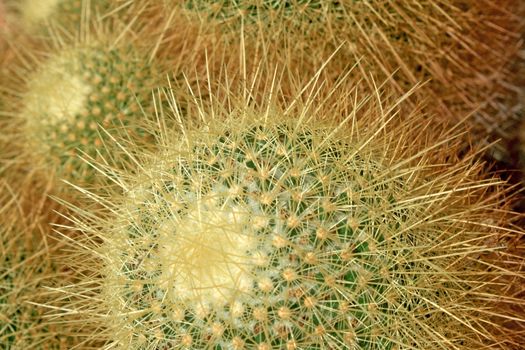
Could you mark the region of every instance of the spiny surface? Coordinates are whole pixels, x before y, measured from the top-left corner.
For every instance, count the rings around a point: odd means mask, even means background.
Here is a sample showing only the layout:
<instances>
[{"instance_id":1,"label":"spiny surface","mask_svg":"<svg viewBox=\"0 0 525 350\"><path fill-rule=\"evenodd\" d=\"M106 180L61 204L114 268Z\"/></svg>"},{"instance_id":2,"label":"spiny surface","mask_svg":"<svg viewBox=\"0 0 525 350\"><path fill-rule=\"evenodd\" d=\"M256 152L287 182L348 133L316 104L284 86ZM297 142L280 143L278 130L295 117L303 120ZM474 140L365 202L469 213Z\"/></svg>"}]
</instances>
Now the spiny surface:
<instances>
[{"instance_id":1,"label":"spiny surface","mask_svg":"<svg viewBox=\"0 0 525 350\"><path fill-rule=\"evenodd\" d=\"M352 155L353 147L343 142L325 141L331 130L256 123L232 130L230 125L220 133L197 134L189 147L183 146L163 161L163 167L148 174L153 182L130 193L128 225L106 248L108 256L115 264L107 273L109 281L126 280L125 286L108 286L108 292L121 313L138 313L121 328L133 335L132 344L141 344L147 348L167 346L233 348L288 349L356 346L378 349L391 349L394 344L381 329L389 326L389 307L384 295L391 270L396 268L393 256L384 252L386 241L406 219L407 211L394 205L395 196L403 191L401 181L381 179L382 167L371 160Z\"/></svg>"},{"instance_id":2,"label":"spiny surface","mask_svg":"<svg viewBox=\"0 0 525 350\"><path fill-rule=\"evenodd\" d=\"M0 185L1 194L0 199L0 342L2 349L13 350L34 349L43 350L54 349L59 350L70 349L74 341L75 336L67 332L68 326L59 327L55 324L49 323L44 315L45 309L38 304L47 300L45 296L44 284L49 284L54 278L64 282L66 279L64 274L60 274L58 266L51 260L51 256L56 250L56 242L49 239L51 228L46 221L51 219L54 215L47 215L42 208L56 209L55 205L46 201L47 194L38 192L41 188L30 187L28 182L23 184L28 187L15 191L9 188L2 177ZM24 181L29 181L32 176L28 176Z\"/></svg>"},{"instance_id":3,"label":"spiny surface","mask_svg":"<svg viewBox=\"0 0 525 350\"><path fill-rule=\"evenodd\" d=\"M130 155L124 167L103 161L94 164L120 188L109 187L95 194L78 187L100 209L92 210L70 206L76 213L71 219L83 237L68 241L72 247L68 263L84 272L77 282L59 290L64 295L49 306L56 310L57 321L74 323L73 315L100 332L85 337L106 342L106 348L141 349L383 349L512 349L521 341L525 324L519 290L524 281L522 247L515 243L524 233L510 224L517 216L507 210L508 197L503 182L496 178L486 178L474 151L460 159L455 155L461 143L456 130L441 130L403 102L410 94L399 96L384 83L384 90L343 80L335 87L322 85L299 86L292 105L283 98L278 71L262 64L260 70L247 77L239 91L233 81L209 81L209 96L190 104L183 115L175 100L170 99L171 110L158 113L157 122L146 126L151 134L156 136L157 150L145 149L125 139L116 142Z\"/></svg>"},{"instance_id":4,"label":"spiny surface","mask_svg":"<svg viewBox=\"0 0 525 350\"><path fill-rule=\"evenodd\" d=\"M182 2L183 6L207 21L211 19L223 22L224 27L233 27L235 32L240 30L241 22L247 36L260 42L263 37L276 44L281 53L280 60L297 62L298 73L302 73L311 66L315 67L343 43L336 57L339 66L343 67L362 58L367 59L370 71L387 76L394 71L399 93L421 81L430 81L427 88L421 90L424 98L431 96L433 101L432 112L456 122L476 110L476 115L472 118L475 131L485 135L509 137L511 121L519 118L516 114L517 96L516 91L517 77L511 71L512 64L518 59L521 34L525 25L525 5L520 1L506 0L495 3L489 0L464 1L460 0L407 2L403 0L363 1L319 1L315 0L283 1L266 0L249 2L239 1L192 0Z\"/></svg>"},{"instance_id":5,"label":"spiny surface","mask_svg":"<svg viewBox=\"0 0 525 350\"><path fill-rule=\"evenodd\" d=\"M91 47L65 48L63 52L58 52L43 63L27 81L27 91L23 97L23 109L21 115L25 121L26 136L32 151L45 157L47 164L72 178L86 179L91 175L86 172L86 164L75 156L79 149L89 156L96 158L102 144L99 125L107 129L123 126L129 128L131 132L140 133L139 120L130 120L137 117L140 121L139 104L147 105L150 98L149 93L153 85L152 81L156 78L155 69L131 46L116 48L107 48L103 45L92 45Z\"/></svg>"},{"instance_id":6,"label":"spiny surface","mask_svg":"<svg viewBox=\"0 0 525 350\"><path fill-rule=\"evenodd\" d=\"M411 348L464 349L483 346L489 349L511 349L515 342L505 325L509 320L523 326L523 316L504 305L524 305L504 285L518 286L524 275L516 268L523 259L508 250L513 238L521 235L520 231L501 228L499 221L506 212L498 196L485 194L498 186L498 182L464 174L480 170L470 162L442 166L445 154L434 154L433 146L415 156L387 132L381 137L381 123L363 124L356 135L344 127L318 121L286 119L281 115L219 118L215 115L205 127L187 127L176 135L160 137L161 153L146 153L136 161L139 168L117 179L126 193L123 197L112 195L105 205L112 214L99 216L80 210L87 221L75 221L86 233L78 259L91 259L100 277L63 290L72 300L86 320L106 325L107 345L130 349L326 349L398 349ZM96 289L82 290L84 283L95 283Z\"/></svg>"},{"instance_id":7,"label":"spiny surface","mask_svg":"<svg viewBox=\"0 0 525 350\"><path fill-rule=\"evenodd\" d=\"M316 14L321 17L323 10L334 11L338 11L342 10L342 6L339 1L301 0L288 0L282 1L270 0L266 0L255 2L249 2L236 0L216 1L188 0L183 3L188 9L198 11L204 11L210 14L210 16L217 18L226 19L238 16L244 16L249 20L266 19L279 13L280 15L296 17L298 20L302 19L307 21L310 20L309 15Z\"/></svg>"},{"instance_id":8,"label":"spiny surface","mask_svg":"<svg viewBox=\"0 0 525 350\"><path fill-rule=\"evenodd\" d=\"M27 245L31 243L24 241L24 235L14 232L2 225L0 229L0 276L1 280L0 287L0 342L8 349L19 349L42 342L42 338L52 338L53 334L49 333L48 327L41 325L42 319L42 310L26 304L29 293L43 281L39 281L45 274L38 275L47 269L47 264L40 261L45 255L45 251L41 254L35 253L36 249Z\"/></svg>"},{"instance_id":9,"label":"spiny surface","mask_svg":"<svg viewBox=\"0 0 525 350\"><path fill-rule=\"evenodd\" d=\"M51 23L58 24L69 29L74 28L80 21L83 14L86 14L86 11L101 11L108 8L109 2L105 0L18 0L20 1L7 0L8 8L12 6L12 10L18 14L23 29L33 31L44 28L44 25Z\"/></svg>"}]
</instances>

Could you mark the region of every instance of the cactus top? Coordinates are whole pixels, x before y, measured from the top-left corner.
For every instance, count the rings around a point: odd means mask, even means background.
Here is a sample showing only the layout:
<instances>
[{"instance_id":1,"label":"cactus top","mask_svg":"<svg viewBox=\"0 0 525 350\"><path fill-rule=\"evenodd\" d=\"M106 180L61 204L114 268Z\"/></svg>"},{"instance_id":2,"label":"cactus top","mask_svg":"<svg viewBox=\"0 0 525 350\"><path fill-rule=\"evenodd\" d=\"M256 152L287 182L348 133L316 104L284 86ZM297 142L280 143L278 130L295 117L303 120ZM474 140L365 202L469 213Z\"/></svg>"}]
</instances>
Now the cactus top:
<instances>
[{"instance_id":1,"label":"cactus top","mask_svg":"<svg viewBox=\"0 0 525 350\"><path fill-rule=\"evenodd\" d=\"M131 46L107 49L100 45L92 45L86 47L64 48L62 52L50 56L27 81L27 90L23 97L23 108L21 113L26 125L25 129L32 152L42 154L47 166L67 174L71 177L85 180L89 175L86 171L86 164L75 157L79 149L94 158L102 143L98 125L108 128L124 126L138 132L138 123L130 123L130 116L140 116L139 103L147 103L150 98L151 81L156 75L152 73L152 67Z\"/></svg>"},{"instance_id":2,"label":"cactus top","mask_svg":"<svg viewBox=\"0 0 525 350\"><path fill-rule=\"evenodd\" d=\"M59 56L51 58L34 78L30 81L29 88L29 92L25 98L26 113L31 114L41 113L44 116L40 118L39 122L48 127L60 128L61 125L66 125L75 123L75 116L79 115L85 111L89 96L92 91L92 86L88 82L84 80L80 72L81 69L79 60L73 52L67 52Z\"/></svg>"},{"instance_id":3,"label":"cactus top","mask_svg":"<svg viewBox=\"0 0 525 350\"><path fill-rule=\"evenodd\" d=\"M205 348L211 344L214 349L321 349L329 347L341 349L359 345L365 348L393 349L394 344L379 330L388 326L390 321L388 304L383 294L386 289L385 277L395 265L385 250L392 233L406 221L404 209L395 207L395 196L403 190L399 179L382 177L385 170L378 162L355 153L353 145L332 137L331 130L318 126L300 126L293 123L254 121L245 123L234 119L217 130L200 129L155 159L135 188L130 191L122 208L122 221L117 223L103 250L108 262L106 272L106 288L113 313L120 321L117 339L131 348L170 348L185 349Z\"/></svg>"}]
</instances>

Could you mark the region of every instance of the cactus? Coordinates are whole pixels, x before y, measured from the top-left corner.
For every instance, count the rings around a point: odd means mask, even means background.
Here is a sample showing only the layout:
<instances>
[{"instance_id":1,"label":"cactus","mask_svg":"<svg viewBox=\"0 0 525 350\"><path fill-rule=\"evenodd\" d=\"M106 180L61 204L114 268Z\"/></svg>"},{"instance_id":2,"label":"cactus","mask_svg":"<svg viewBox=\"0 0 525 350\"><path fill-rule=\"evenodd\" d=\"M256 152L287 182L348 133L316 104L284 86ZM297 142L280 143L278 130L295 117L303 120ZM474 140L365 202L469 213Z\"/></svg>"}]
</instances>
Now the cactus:
<instances>
[{"instance_id":1,"label":"cactus","mask_svg":"<svg viewBox=\"0 0 525 350\"><path fill-rule=\"evenodd\" d=\"M5 145L18 150L14 158L9 154L10 161L21 162L26 158L31 160L31 166L41 167L58 176L90 183L95 179L94 173L77 155L97 159L99 151L105 151L103 146L105 132L99 126L106 130L119 128L153 146L144 133L141 124L146 121L144 115L153 116L154 106L150 98L152 89L165 84L167 74L173 72L173 79L168 79L175 87L185 79L181 69L189 67L203 69L207 63L203 48L210 43L198 37L198 26L181 20L172 25L173 32L169 34L170 47L178 53L167 58L159 58L154 54L165 37L152 28L124 23L120 19L132 17L135 3L129 11L113 9L114 14L101 20L90 18L69 35L54 33L43 40L34 40L25 36L13 43L10 52L15 52L14 57L1 73L0 85L2 104L0 128L11 131L0 136L0 149Z\"/></svg>"},{"instance_id":2,"label":"cactus","mask_svg":"<svg viewBox=\"0 0 525 350\"><path fill-rule=\"evenodd\" d=\"M46 166L65 176L82 180L89 180L93 175L87 171L86 164L76 157L78 150L87 155L95 158L103 143L99 125L109 129L123 126L140 137L141 103L144 110L148 108L148 102L154 79L159 78L157 67L150 63L131 45L126 44L111 48L105 43L95 43L88 45L81 45L62 48L52 53L27 80L25 93L22 97L22 106L20 117L25 121L24 136L28 140L29 152L43 158Z\"/></svg>"},{"instance_id":3,"label":"cactus","mask_svg":"<svg viewBox=\"0 0 525 350\"><path fill-rule=\"evenodd\" d=\"M181 131L164 130L159 135L160 152L132 152L137 168L124 171L116 180L124 190L91 197L108 209L106 214L77 209L76 227L85 233L85 240L70 241L77 250L69 262L91 258L95 265L88 278L62 291L74 301L62 306L107 329L91 337L106 340L107 345L128 349L403 349L408 348L431 349L510 348L514 341L505 327L505 320L515 320L523 328L523 315L496 303L523 305L523 301L513 296L498 282L507 277L513 286L523 282L523 274L505 263L524 259L507 251L508 242L524 233L498 226L505 215L504 190L495 195L487 194L501 185L498 179L484 179L471 157L455 162L438 147L456 148L459 144L448 135L430 134L421 129L421 115L417 112L397 123L394 119L400 104L384 105L368 98L356 102L343 122L334 121L343 113L342 105L311 106L312 101L282 109L272 103L259 108L245 103L230 91L228 101L238 101L231 106L199 107L205 125L179 120ZM324 122L315 116L323 111Z\"/></svg>"},{"instance_id":4,"label":"cactus","mask_svg":"<svg viewBox=\"0 0 525 350\"><path fill-rule=\"evenodd\" d=\"M295 344L299 348L323 346L329 336L334 345L350 344L350 336L356 344L364 345L374 337L372 323L387 326L389 320L380 315L385 302L380 296L386 289L385 269L393 263L388 257L374 256L370 251L386 240L385 236L403 222L407 214L389 203L403 190L398 180L378 181L383 169L372 160L356 156L349 160L345 142L323 142L330 130L301 128L284 123L266 125L261 121L233 128L231 124L219 132L207 133L204 138L178 150L167 161L167 167L147 175L153 181L130 195L132 218L124 236L115 236L129 243L119 248L121 266L116 270L108 270L109 280L125 275L128 281L113 297L127 296L121 311L145 310L133 325L153 329L158 325L159 331L142 339L149 345L164 340L156 346L180 344L201 348L211 341L223 349L241 342L247 347L275 349ZM368 210L375 210L382 207L391 208L391 213L366 218ZM387 337L379 336L373 341L390 350L393 344ZM365 310L373 306L377 308L377 318L366 317ZM360 324L352 335L346 317ZM342 293L333 288L339 283L348 285ZM386 221L383 232L374 230ZM350 298L358 300L353 306L347 302ZM191 157L176 159L189 152ZM324 314L319 311L325 308L330 310ZM351 266L352 256L358 257ZM359 192L359 199L352 197ZM193 325L186 325L192 319Z\"/></svg>"}]
</instances>

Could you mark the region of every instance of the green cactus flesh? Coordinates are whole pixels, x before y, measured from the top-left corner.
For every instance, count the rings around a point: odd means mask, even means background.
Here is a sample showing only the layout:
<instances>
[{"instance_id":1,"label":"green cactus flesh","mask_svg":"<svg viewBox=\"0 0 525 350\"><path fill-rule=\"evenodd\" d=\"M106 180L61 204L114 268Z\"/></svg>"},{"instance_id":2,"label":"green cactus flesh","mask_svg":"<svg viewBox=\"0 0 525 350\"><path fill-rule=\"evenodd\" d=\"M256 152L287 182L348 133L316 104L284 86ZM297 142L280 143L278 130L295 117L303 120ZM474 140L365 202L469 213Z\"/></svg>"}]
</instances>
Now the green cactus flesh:
<instances>
[{"instance_id":1,"label":"green cactus flesh","mask_svg":"<svg viewBox=\"0 0 525 350\"><path fill-rule=\"evenodd\" d=\"M24 109L23 116L26 122L27 135L33 150L43 155L48 165L52 164L55 169L68 171L71 177L87 178L85 162L75 157L79 150L91 157L95 157L102 144L99 125L107 129L123 126L140 135L139 120L130 121L140 115L140 103L150 101L151 76L155 76L153 68L130 47L107 50L95 47L71 49L46 61L28 82L28 90L23 98Z\"/></svg>"},{"instance_id":2,"label":"green cactus flesh","mask_svg":"<svg viewBox=\"0 0 525 350\"><path fill-rule=\"evenodd\" d=\"M381 174L384 170L379 164L367 158L352 154L351 145L327 139L328 131L321 128L299 128L284 124L268 125L256 123L242 128L211 134L163 159L162 166L151 174L151 182L130 193L126 222L131 224L110 239L105 251L111 262L106 274L109 299L114 298L113 309L126 323L119 328L125 344L134 348L162 349L166 346L184 349L314 349L359 347L365 349L394 349L396 345L380 330L391 328L391 311L386 294L388 283L385 277L395 275L399 262L393 259L398 252L387 252L388 240L406 219L406 209L396 207L395 198L403 189L400 179L385 179ZM397 278L402 285L406 282L400 274Z\"/></svg>"}]
</instances>

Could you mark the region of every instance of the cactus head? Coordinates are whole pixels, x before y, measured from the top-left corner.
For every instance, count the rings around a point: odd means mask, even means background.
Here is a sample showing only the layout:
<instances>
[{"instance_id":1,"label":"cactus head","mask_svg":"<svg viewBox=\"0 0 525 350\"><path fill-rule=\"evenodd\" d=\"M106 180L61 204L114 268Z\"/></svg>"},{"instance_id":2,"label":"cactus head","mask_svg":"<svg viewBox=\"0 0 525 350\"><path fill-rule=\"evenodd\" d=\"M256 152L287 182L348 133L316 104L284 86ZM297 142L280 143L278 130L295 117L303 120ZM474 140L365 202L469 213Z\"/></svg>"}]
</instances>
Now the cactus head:
<instances>
[{"instance_id":1,"label":"cactus head","mask_svg":"<svg viewBox=\"0 0 525 350\"><path fill-rule=\"evenodd\" d=\"M393 265L391 258L381 252L387 240L404 221L404 214L394 208L391 202L402 189L400 181L381 178L385 169L373 160L354 155L355 147L341 139L329 135L331 130L320 126L299 126L288 123L266 123L261 120L240 125L232 119L229 124L209 132L196 131L172 153L159 158L147 174L148 179L130 194L126 204L128 226L121 226L105 252L113 263L106 273L109 281L108 292L119 314L134 313L119 328L134 340L123 341L147 347L184 345L188 348L202 348L211 343L220 348L295 349L320 349L329 344L340 346L363 346L367 343L382 344L374 348L391 349L393 344L378 331L387 324L385 300L383 296L387 284L385 277Z\"/></svg>"},{"instance_id":2,"label":"cactus head","mask_svg":"<svg viewBox=\"0 0 525 350\"><path fill-rule=\"evenodd\" d=\"M91 175L87 173L85 163L75 156L79 150L88 155L95 158L102 144L102 136L98 125L108 129L119 126L129 127L131 132L140 132L138 120L130 119L140 119L140 102L149 101L150 90L153 86L151 80L156 77L155 70L147 61L130 46L119 47L110 49L101 44L68 48L53 55L43 63L27 82L27 90L23 97L23 116L26 126L26 133L32 152L43 156L47 165L58 170L61 174L80 179L88 179Z\"/></svg>"}]
</instances>

